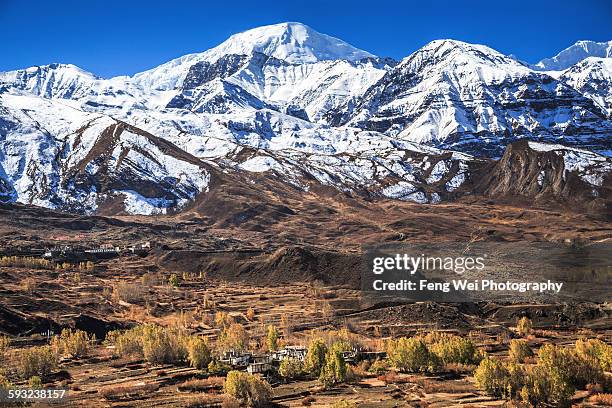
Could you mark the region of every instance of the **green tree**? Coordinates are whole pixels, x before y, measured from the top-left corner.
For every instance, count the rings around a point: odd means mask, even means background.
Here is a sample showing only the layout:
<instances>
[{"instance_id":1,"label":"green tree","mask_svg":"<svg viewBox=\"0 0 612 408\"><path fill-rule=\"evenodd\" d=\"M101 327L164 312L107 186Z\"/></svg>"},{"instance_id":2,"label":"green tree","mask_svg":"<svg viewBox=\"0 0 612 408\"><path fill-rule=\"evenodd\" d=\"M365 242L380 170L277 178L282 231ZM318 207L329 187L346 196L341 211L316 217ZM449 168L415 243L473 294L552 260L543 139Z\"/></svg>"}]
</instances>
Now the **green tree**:
<instances>
[{"instance_id":1,"label":"green tree","mask_svg":"<svg viewBox=\"0 0 612 408\"><path fill-rule=\"evenodd\" d=\"M458 364L478 364L482 358L481 354L474 344L471 340L463 337L453 335L451 336L443 336L429 347L432 352L440 359L442 363L447 364L457 363Z\"/></svg>"},{"instance_id":2,"label":"green tree","mask_svg":"<svg viewBox=\"0 0 612 408\"><path fill-rule=\"evenodd\" d=\"M315 376L319 376L324 365L326 360L326 355L328 350L325 342L321 339L314 339L310 344L307 353L305 363L305 368L307 372Z\"/></svg>"},{"instance_id":3,"label":"green tree","mask_svg":"<svg viewBox=\"0 0 612 408\"><path fill-rule=\"evenodd\" d=\"M346 381L347 375L347 365L342 354L344 344L336 343L327 351L325 358L325 363L320 371L319 381L327 388Z\"/></svg>"},{"instance_id":4,"label":"green tree","mask_svg":"<svg viewBox=\"0 0 612 408\"><path fill-rule=\"evenodd\" d=\"M279 375L285 379L289 380L290 379L294 379L298 378L304 374L304 364L301 360L293 358L288 358L281 361L279 368Z\"/></svg>"},{"instance_id":5,"label":"green tree","mask_svg":"<svg viewBox=\"0 0 612 408\"><path fill-rule=\"evenodd\" d=\"M224 328L219 336L218 342L220 346L226 350L237 350L241 351L246 349L249 341L249 335L245 329L240 323L234 323Z\"/></svg>"},{"instance_id":6,"label":"green tree","mask_svg":"<svg viewBox=\"0 0 612 408\"><path fill-rule=\"evenodd\" d=\"M168 280L168 282L171 286L175 287L179 287L180 283L180 281L177 275L175 274L171 274Z\"/></svg>"},{"instance_id":7,"label":"green tree","mask_svg":"<svg viewBox=\"0 0 612 408\"><path fill-rule=\"evenodd\" d=\"M524 335L528 335L531 333L533 326L531 319L527 317L523 316L518 321L516 329L519 334Z\"/></svg>"},{"instance_id":8,"label":"green tree","mask_svg":"<svg viewBox=\"0 0 612 408\"><path fill-rule=\"evenodd\" d=\"M194 336L189 339L187 345L188 359L191 366L198 369L206 369L212 360L211 351L206 340L199 336Z\"/></svg>"},{"instance_id":9,"label":"green tree","mask_svg":"<svg viewBox=\"0 0 612 408\"><path fill-rule=\"evenodd\" d=\"M228 373L231 369L231 367L223 363L216 359L213 359L208 365L207 370L209 374L214 375L224 375Z\"/></svg>"},{"instance_id":10,"label":"green tree","mask_svg":"<svg viewBox=\"0 0 612 408\"><path fill-rule=\"evenodd\" d=\"M387 346L387 352L389 361L399 370L405 372L422 372L435 371L439 365L439 360L435 354L429 351L428 347L422 339L418 338L407 338L403 337L396 340L390 340Z\"/></svg>"},{"instance_id":11,"label":"green tree","mask_svg":"<svg viewBox=\"0 0 612 408\"><path fill-rule=\"evenodd\" d=\"M513 339L510 343L509 354L509 358L513 361L517 363L521 363L525 361L528 357L533 357L534 353L526 340L517 339Z\"/></svg>"},{"instance_id":12,"label":"green tree","mask_svg":"<svg viewBox=\"0 0 612 408\"><path fill-rule=\"evenodd\" d=\"M274 325L269 325L267 329L266 344L268 351L276 351L278 348L279 331L278 330Z\"/></svg>"},{"instance_id":13,"label":"green tree","mask_svg":"<svg viewBox=\"0 0 612 408\"><path fill-rule=\"evenodd\" d=\"M575 348L577 355L585 359L594 359L598 361L603 371L612 371L612 345L607 344L598 339L586 339L582 340L580 339L576 341Z\"/></svg>"},{"instance_id":14,"label":"green tree","mask_svg":"<svg viewBox=\"0 0 612 408\"><path fill-rule=\"evenodd\" d=\"M46 379L57 367L58 360L58 356L51 346L40 346L26 349L21 353L19 362L20 364L19 370L22 377L28 379L34 376L38 376L42 379Z\"/></svg>"},{"instance_id":15,"label":"green tree","mask_svg":"<svg viewBox=\"0 0 612 408\"><path fill-rule=\"evenodd\" d=\"M497 359L491 358L485 358L480 363L474 373L474 377L479 388L488 394L500 398L506 397L511 398L522 388L522 384L518 382L513 381L513 379L519 379L521 376L513 376L512 373L514 372L518 373L518 366L514 365L510 366Z\"/></svg>"},{"instance_id":16,"label":"green tree","mask_svg":"<svg viewBox=\"0 0 612 408\"><path fill-rule=\"evenodd\" d=\"M260 407L268 404L272 396L272 388L266 381L256 376L244 372L236 371L230 371L227 375L224 387L225 394L226 393L242 402L242 403L252 407Z\"/></svg>"}]
</instances>

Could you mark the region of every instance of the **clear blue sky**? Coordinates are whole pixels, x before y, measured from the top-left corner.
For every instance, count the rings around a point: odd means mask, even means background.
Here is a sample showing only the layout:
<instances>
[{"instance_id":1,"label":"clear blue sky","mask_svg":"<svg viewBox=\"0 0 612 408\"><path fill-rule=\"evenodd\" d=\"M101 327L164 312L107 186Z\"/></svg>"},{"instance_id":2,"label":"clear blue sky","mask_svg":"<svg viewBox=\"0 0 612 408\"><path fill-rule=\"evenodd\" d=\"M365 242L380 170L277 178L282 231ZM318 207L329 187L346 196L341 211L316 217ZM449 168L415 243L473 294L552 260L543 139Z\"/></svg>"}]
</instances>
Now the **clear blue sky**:
<instances>
[{"instance_id":1,"label":"clear blue sky","mask_svg":"<svg viewBox=\"0 0 612 408\"><path fill-rule=\"evenodd\" d=\"M553 55L580 39L612 40L612 0L560 1L519 0L510 2L490 1L433 1L430 5L405 1L331 1L309 0L264 1L218 0L213 2L178 0L157 1L103 0L68 0L36 1L0 0L0 29L2 46L1 71L57 62L72 63L103 77L136 73L187 53L203 51L220 43L233 33L259 26L287 21L300 21L319 31L342 39L358 47L378 55L402 58L433 39L450 38L488 45L506 54L514 54L525 61L534 62Z\"/></svg>"}]
</instances>

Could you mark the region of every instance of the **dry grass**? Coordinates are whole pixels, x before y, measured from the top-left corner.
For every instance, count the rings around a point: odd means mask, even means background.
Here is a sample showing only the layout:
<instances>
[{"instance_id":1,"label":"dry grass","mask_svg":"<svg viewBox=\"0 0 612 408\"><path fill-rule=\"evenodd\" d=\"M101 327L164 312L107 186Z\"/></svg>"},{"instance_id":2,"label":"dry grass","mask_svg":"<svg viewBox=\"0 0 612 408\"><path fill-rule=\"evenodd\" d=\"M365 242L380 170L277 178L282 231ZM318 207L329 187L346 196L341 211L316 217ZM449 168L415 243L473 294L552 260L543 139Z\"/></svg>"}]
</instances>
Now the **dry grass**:
<instances>
[{"instance_id":1,"label":"dry grass","mask_svg":"<svg viewBox=\"0 0 612 408\"><path fill-rule=\"evenodd\" d=\"M129 303L133 303L137 304L144 303L148 294L148 289L141 284L137 284L124 282L118 282L112 285L113 290L112 293L112 298L118 301L123 301Z\"/></svg>"},{"instance_id":2,"label":"dry grass","mask_svg":"<svg viewBox=\"0 0 612 408\"><path fill-rule=\"evenodd\" d=\"M377 379L386 383L387 384L399 384L408 382L407 378L403 377L400 377L397 373L393 371L390 371L386 373L386 374L378 376Z\"/></svg>"},{"instance_id":3,"label":"dry grass","mask_svg":"<svg viewBox=\"0 0 612 408\"><path fill-rule=\"evenodd\" d=\"M183 406L187 408L197 408L220 407L218 406L225 407L224 403L227 398L225 395L215 394L202 394L189 398Z\"/></svg>"},{"instance_id":4,"label":"dry grass","mask_svg":"<svg viewBox=\"0 0 612 408\"><path fill-rule=\"evenodd\" d=\"M412 380L412 382L417 384L422 387L424 392L428 394L439 393L465 393L476 392L475 387L471 384L466 382L452 381L442 381L434 380L426 378L417 378Z\"/></svg>"},{"instance_id":5,"label":"dry grass","mask_svg":"<svg viewBox=\"0 0 612 408\"><path fill-rule=\"evenodd\" d=\"M21 282L21 289L29 294L32 294L36 289L38 285L37 284L36 280L30 277L28 277Z\"/></svg>"},{"instance_id":6,"label":"dry grass","mask_svg":"<svg viewBox=\"0 0 612 408\"><path fill-rule=\"evenodd\" d=\"M179 385L178 388L179 391L188 392L206 392L213 389L222 389L225 381L224 377L210 377L205 379L195 379L189 380Z\"/></svg>"},{"instance_id":7,"label":"dry grass","mask_svg":"<svg viewBox=\"0 0 612 408\"><path fill-rule=\"evenodd\" d=\"M590 403L601 406L612 406L612 394L605 394L601 393L603 394L596 394L591 396L588 400Z\"/></svg>"},{"instance_id":8,"label":"dry grass","mask_svg":"<svg viewBox=\"0 0 612 408\"><path fill-rule=\"evenodd\" d=\"M133 384L135 385L117 386L109 386L101 388L98 392L104 399L111 401L116 401L136 399L144 397L158 390L160 385L154 384Z\"/></svg>"}]
</instances>

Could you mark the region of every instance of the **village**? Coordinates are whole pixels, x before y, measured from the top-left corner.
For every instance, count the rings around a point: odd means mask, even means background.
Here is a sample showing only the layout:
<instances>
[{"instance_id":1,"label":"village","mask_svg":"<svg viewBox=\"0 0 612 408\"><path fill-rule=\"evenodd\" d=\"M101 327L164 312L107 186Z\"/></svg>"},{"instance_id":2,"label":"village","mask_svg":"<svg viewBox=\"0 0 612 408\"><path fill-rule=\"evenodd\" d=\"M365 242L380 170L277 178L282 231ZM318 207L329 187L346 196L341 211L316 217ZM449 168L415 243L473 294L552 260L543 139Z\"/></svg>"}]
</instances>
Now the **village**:
<instances>
[{"instance_id":1,"label":"village","mask_svg":"<svg viewBox=\"0 0 612 408\"><path fill-rule=\"evenodd\" d=\"M94 262L124 256L133 255L146 256L150 251L152 247L150 240L139 244L124 245L104 244L97 246L73 245L59 245L48 247L24 247L10 248L6 247L0 249L0 257L38 258L53 262L66 262L76 264L80 262L90 261Z\"/></svg>"},{"instance_id":2,"label":"village","mask_svg":"<svg viewBox=\"0 0 612 408\"><path fill-rule=\"evenodd\" d=\"M257 354L232 350L224 352L219 361L230 366L233 370L241 370L246 371L250 374L259 374L268 379L272 379L271 373L278 370L280 363L285 360L296 360L304 363L307 355L307 348L300 345L296 346L288 345L279 350L266 353ZM352 350L344 351L340 353L345 363L353 365L363 361L371 362L384 359L388 354L385 352L367 351L353 346Z\"/></svg>"}]
</instances>

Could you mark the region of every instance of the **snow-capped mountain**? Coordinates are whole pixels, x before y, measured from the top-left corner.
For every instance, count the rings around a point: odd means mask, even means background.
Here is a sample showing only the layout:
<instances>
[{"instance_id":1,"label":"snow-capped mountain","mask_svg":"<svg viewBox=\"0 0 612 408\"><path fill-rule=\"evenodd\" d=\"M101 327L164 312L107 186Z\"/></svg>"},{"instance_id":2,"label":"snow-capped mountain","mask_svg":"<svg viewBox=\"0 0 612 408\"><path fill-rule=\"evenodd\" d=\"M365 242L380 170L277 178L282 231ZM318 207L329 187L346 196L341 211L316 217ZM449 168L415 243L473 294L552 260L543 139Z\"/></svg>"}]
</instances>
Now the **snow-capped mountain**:
<instances>
[{"instance_id":1,"label":"snow-capped mountain","mask_svg":"<svg viewBox=\"0 0 612 408\"><path fill-rule=\"evenodd\" d=\"M77 212L93 213L102 205L110 206L115 201L129 213L163 213L182 206L209 187L210 175L204 163L166 141L108 116L84 112L55 101L24 95L1 95L0 103L0 175L5 185L0 192L6 200Z\"/></svg>"},{"instance_id":2,"label":"snow-capped mountain","mask_svg":"<svg viewBox=\"0 0 612 408\"><path fill-rule=\"evenodd\" d=\"M405 59L359 97L335 111L329 111L327 117L332 125L348 125L378 131L397 138L475 154L495 157L501 155L505 146L515 140L526 137L544 142L558 142L604 150L608 150L612 125L601 108L574 89L547 75L532 70L513 59L487 47L451 40L437 40L428 44Z\"/></svg>"},{"instance_id":3,"label":"snow-capped mountain","mask_svg":"<svg viewBox=\"0 0 612 408\"><path fill-rule=\"evenodd\" d=\"M559 79L596 102L600 106L607 111L608 116L612 118L612 58L605 58L589 57L572 66L563 72L559 77Z\"/></svg>"},{"instance_id":4,"label":"snow-capped mountain","mask_svg":"<svg viewBox=\"0 0 612 408\"><path fill-rule=\"evenodd\" d=\"M228 55L250 55L254 53L264 54L275 59L284 61L289 64L307 64L327 60L343 60L354 61L375 56L365 51L360 50L343 41L327 35L319 33L304 24L291 22L259 27L236 34L221 44L205 52L187 55L168 62L148 71L137 74L133 77L133 82L142 86L147 89L164 90L180 87L189 70L194 64L205 61L211 64Z\"/></svg>"},{"instance_id":5,"label":"snow-capped mountain","mask_svg":"<svg viewBox=\"0 0 612 408\"><path fill-rule=\"evenodd\" d=\"M545 71L562 71L583 60L589 57L607 58L612 57L612 41L603 42L585 41L579 41L562 51L553 57L544 59L533 66L534 69Z\"/></svg>"},{"instance_id":6,"label":"snow-capped mountain","mask_svg":"<svg viewBox=\"0 0 612 408\"><path fill-rule=\"evenodd\" d=\"M378 57L298 23L284 23L241 32L208 51L187 55L136 75L103 79L70 64L56 64L0 73L0 198L70 211L151 214L180 210L196 197L224 184L241 182L262 174L282 180L293 188L308 192L323 184L349 194L433 203L454 197L474 182L474 170L484 163L465 152L490 157L500 157L506 145L520 138L573 145L603 151L612 151L610 136L612 126L605 109L609 107L609 65L589 58L554 78L486 47L449 40L434 41L400 62Z\"/></svg>"}]
</instances>

